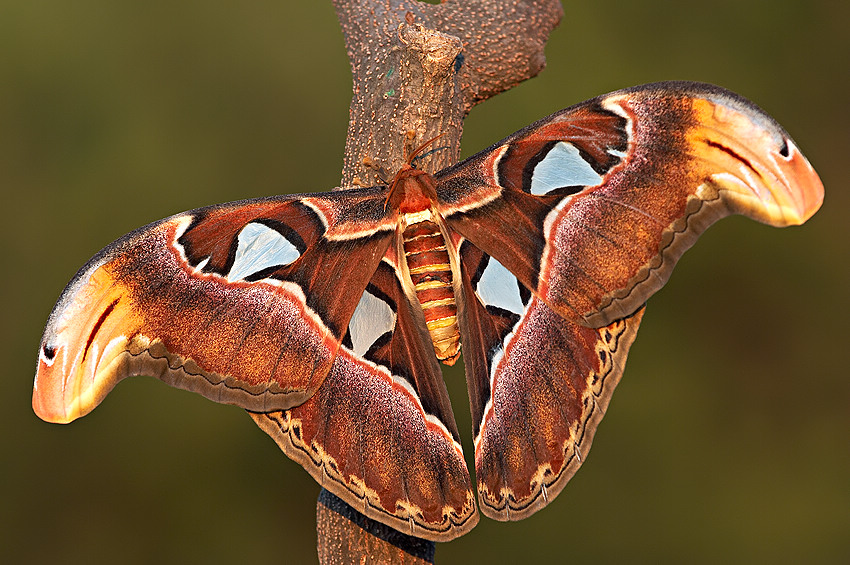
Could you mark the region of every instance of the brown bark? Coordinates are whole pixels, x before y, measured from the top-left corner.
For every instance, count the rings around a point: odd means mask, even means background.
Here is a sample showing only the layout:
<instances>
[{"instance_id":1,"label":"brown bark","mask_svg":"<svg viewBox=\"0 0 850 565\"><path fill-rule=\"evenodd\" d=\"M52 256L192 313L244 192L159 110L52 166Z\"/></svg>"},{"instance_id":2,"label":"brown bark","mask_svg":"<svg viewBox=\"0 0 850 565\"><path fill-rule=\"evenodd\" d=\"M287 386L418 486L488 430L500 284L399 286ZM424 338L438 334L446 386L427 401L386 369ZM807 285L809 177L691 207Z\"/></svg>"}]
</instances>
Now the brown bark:
<instances>
[{"instance_id":1,"label":"brown bark","mask_svg":"<svg viewBox=\"0 0 850 565\"><path fill-rule=\"evenodd\" d=\"M474 105L539 73L545 65L544 48L546 40L563 15L559 0L449 0L437 5L411 0L333 0L342 29L353 73L353 89L341 187L380 185L405 163L406 152L439 135L435 150L416 163L419 168L433 172L458 161L463 120ZM387 541L375 533L383 526L358 514L338 498L328 499L324 490L317 505L318 554L322 564L363 563L429 563L428 554L417 556L409 547L431 543L413 538Z\"/></svg>"},{"instance_id":2,"label":"brown bark","mask_svg":"<svg viewBox=\"0 0 850 565\"><path fill-rule=\"evenodd\" d=\"M381 182L380 174L363 164L364 157L392 174L404 163L404 144L414 147L442 133L439 145L443 150L432 153L420 166L427 170L435 171L455 162L459 154L463 119L474 105L537 74L546 65L543 49L550 32L559 22L563 12L558 0L452 0L436 5L410 0L333 0L345 38L353 76L353 91L341 186L373 185Z\"/></svg>"}]
</instances>

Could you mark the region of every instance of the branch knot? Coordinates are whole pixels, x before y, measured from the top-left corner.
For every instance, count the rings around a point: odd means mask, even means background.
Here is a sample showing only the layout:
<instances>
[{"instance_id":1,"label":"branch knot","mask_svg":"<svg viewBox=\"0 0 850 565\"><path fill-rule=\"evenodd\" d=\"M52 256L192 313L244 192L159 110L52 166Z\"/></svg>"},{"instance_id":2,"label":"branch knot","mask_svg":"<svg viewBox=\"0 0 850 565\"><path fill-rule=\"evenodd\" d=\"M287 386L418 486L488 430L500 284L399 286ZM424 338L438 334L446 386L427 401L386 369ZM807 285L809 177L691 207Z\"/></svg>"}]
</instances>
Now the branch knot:
<instances>
[{"instance_id":1,"label":"branch knot","mask_svg":"<svg viewBox=\"0 0 850 565\"><path fill-rule=\"evenodd\" d=\"M424 71L426 83L440 78L445 79L453 68L455 60L464 48L461 40L457 37L427 28L420 23L409 24L403 21L398 28L398 37L411 53L417 55Z\"/></svg>"}]
</instances>

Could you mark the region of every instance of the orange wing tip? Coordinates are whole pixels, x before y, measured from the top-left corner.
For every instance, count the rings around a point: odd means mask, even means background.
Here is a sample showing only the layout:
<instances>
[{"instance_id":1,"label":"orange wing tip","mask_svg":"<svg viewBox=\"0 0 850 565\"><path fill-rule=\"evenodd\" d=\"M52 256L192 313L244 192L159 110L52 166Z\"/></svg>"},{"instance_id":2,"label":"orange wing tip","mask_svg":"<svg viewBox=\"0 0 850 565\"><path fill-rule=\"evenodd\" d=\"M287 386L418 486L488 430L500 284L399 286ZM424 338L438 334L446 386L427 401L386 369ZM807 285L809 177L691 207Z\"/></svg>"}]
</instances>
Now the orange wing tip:
<instances>
[{"instance_id":1,"label":"orange wing tip","mask_svg":"<svg viewBox=\"0 0 850 565\"><path fill-rule=\"evenodd\" d=\"M58 361L61 366L63 348L53 349L44 344L40 350L37 370L33 386L32 406L36 415L43 420L53 423L68 423L79 417L78 411L66 404L63 393L64 385L64 380L58 368L54 369Z\"/></svg>"},{"instance_id":2,"label":"orange wing tip","mask_svg":"<svg viewBox=\"0 0 850 565\"><path fill-rule=\"evenodd\" d=\"M126 338L122 336L108 343L103 352L99 355L94 344L90 362L81 364L75 369L69 371L67 354L67 347L63 345L52 347L46 344L42 345L33 389L32 407L37 416L50 423L69 423L87 414L98 406L119 380L117 367L120 362L120 354L126 350Z\"/></svg>"},{"instance_id":3,"label":"orange wing tip","mask_svg":"<svg viewBox=\"0 0 850 565\"><path fill-rule=\"evenodd\" d=\"M811 165L791 139L786 139L786 147L787 157L780 153L774 153L770 155L777 164L776 169L778 174L782 174L785 181L784 185L790 188L783 195L787 197L783 200L777 195L778 200L782 203L790 225L798 225L803 223L813 216L821 207L824 197L824 188L821 180Z\"/></svg>"},{"instance_id":4,"label":"orange wing tip","mask_svg":"<svg viewBox=\"0 0 850 565\"><path fill-rule=\"evenodd\" d=\"M689 133L693 149L705 167L704 174L708 182L700 188L697 195L707 201L719 193L732 211L777 227L802 224L820 208L824 195L824 187L818 175L793 141L772 118L754 106L745 105L739 101L698 99L693 102L698 124Z\"/></svg>"}]
</instances>

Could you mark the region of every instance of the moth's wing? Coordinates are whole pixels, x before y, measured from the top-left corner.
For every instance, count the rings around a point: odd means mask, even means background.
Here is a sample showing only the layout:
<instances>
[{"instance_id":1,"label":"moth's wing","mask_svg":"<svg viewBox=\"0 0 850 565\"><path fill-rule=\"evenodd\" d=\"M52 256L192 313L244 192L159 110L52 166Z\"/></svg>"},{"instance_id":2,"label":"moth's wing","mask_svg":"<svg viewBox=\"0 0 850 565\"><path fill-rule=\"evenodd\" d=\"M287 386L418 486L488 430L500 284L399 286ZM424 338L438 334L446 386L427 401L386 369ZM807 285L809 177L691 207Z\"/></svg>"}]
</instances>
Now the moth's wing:
<instances>
[{"instance_id":1,"label":"moth's wing","mask_svg":"<svg viewBox=\"0 0 850 565\"><path fill-rule=\"evenodd\" d=\"M259 411L289 408L306 400L328 375L349 321L368 282L391 241L396 225L385 218L383 189L364 190L244 201L190 211L143 227L106 247L83 267L65 289L49 318L41 343L33 396L34 411L45 420L66 423L91 411L120 379L133 375L153 375L172 385L199 393L211 399Z\"/></svg>"},{"instance_id":2,"label":"moth's wing","mask_svg":"<svg viewBox=\"0 0 850 565\"><path fill-rule=\"evenodd\" d=\"M689 83L663 83L616 92L554 114L436 176L440 212L452 233L461 268L459 319L473 418L479 499L482 512L497 519L520 519L534 512L556 496L581 463L622 372L626 357L642 317L644 301L665 282L678 258L714 220L734 212L774 225L801 224L819 208L824 193L820 180L784 131L757 107L719 88Z\"/></svg>"},{"instance_id":3,"label":"moth's wing","mask_svg":"<svg viewBox=\"0 0 850 565\"><path fill-rule=\"evenodd\" d=\"M601 328L590 328L561 316L536 297L502 265L466 240L460 246L462 296L459 319L472 413L477 485L480 508L485 515L500 520L519 520L535 512L553 500L576 471L589 451L596 429L606 410L613 391L621 377L629 348L635 337L643 312L642 308L632 315Z\"/></svg>"},{"instance_id":4,"label":"moth's wing","mask_svg":"<svg viewBox=\"0 0 850 565\"><path fill-rule=\"evenodd\" d=\"M440 211L449 227L503 264L556 312L599 328L636 311L668 278L678 258L713 221L735 212L775 226L801 224L820 207L824 189L816 173L781 126L752 103L718 87L693 83L671 82L642 86L605 95L549 116L459 164L436 174Z\"/></svg>"},{"instance_id":5,"label":"moth's wing","mask_svg":"<svg viewBox=\"0 0 850 565\"><path fill-rule=\"evenodd\" d=\"M327 378L317 392L305 403L285 411L251 415L289 457L301 464L320 484L369 517L417 537L445 542L469 531L478 521L471 484L448 397L421 309L410 292L405 293L393 258L382 261L370 282L349 325L348 334Z\"/></svg>"}]
</instances>

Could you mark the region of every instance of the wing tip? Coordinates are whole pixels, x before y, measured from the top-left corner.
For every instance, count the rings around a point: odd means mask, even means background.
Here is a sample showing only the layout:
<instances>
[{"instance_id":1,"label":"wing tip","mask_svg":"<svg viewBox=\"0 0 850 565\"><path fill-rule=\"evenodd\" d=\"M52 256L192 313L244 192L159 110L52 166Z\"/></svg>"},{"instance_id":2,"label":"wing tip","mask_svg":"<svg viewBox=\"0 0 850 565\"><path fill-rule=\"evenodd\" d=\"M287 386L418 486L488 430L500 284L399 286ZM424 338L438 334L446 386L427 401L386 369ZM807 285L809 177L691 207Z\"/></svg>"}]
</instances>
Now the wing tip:
<instances>
[{"instance_id":1,"label":"wing tip","mask_svg":"<svg viewBox=\"0 0 850 565\"><path fill-rule=\"evenodd\" d=\"M706 180L714 187L702 187L712 193L716 190L721 191L730 211L743 214L758 221L778 227L802 224L815 214L823 203L824 189L821 179L788 133L770 116L750 101L719 88L706 92L697 92L692 102L693 122L687 134L695 155L700 156Z\"/></svg>"},{"instance_id":2,"label":"wing tip","mask_svg":"<svg viewBox=\"0 0 850 565\"><path fill-rule=\"evenodd\" d=\"M42 420L46 422L60 424L66 424L71 422L77 418L77 416L69 414L68 407L61 401L57 402L55 396L43 393L38 389L34 389L32 400L32 407L35 414Z\"/></svg>"},{"instance_id":3,"label":"wing tip","mask_svg":"<svg viewBox=\"0 0 850 565\"><path fill-rule=\"evenodd\" d=\"M64 346L51 346L45 343L41 347L33 385L32 406L34 413L45 422L64 424L69 423L91 412L114 386L111 373L107 378L85 379L83 371L74 371L68 374L64 371L66 350Z\"/></svg>"},{"instance_id":4,"label":"wing tip","mask_svg":"<svg viewBox=\"0 0 850 565\"><path fill-rule=\"evenodd\" d=\"M43 342L40 346L35 375L33 382L32 402L31 403L33 411L40 419L50 423L59 423L66 424L77 418L70 415L62 393L64 389L64 380L59 372L54 366L58 361L60 366L63 353L61 347L55 347Z\"/></svg>"},{"instance_id":5,"label":"wing tip","mask_svg":"<svg viewBox=\"0 0 850 565\"><path fill-rule=\"evenodd\" d=\"M788 225L799 225L809 220L821 207L824 199L825 193L822 181L810 163L791 139L787 137L784 145L773 159L779 163L781 172L794 180L794 186L789 189L790 202L788 207L791 213L788 217Z\"/></svg>"}]
</instances>

